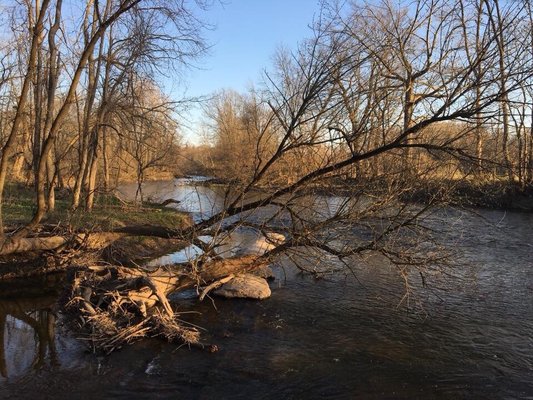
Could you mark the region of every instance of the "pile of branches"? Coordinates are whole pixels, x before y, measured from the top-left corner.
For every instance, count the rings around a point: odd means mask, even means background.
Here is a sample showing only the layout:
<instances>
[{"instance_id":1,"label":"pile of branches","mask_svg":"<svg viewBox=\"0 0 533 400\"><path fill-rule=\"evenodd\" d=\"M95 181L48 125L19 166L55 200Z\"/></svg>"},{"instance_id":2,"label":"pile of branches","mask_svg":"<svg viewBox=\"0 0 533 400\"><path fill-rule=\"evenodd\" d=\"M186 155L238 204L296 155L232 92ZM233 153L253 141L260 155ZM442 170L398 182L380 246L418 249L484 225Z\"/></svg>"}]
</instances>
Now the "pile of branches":
<instances>
[{"instance_id":1,"label":"pile of branches","mask_svg":"<svg viewBox=\"0 0 533 400\"><path fill-rule=\"evenodd\" d=\"M225 259L211 259L200 263L163 267L150 271L139 268L128 268L120 266L99 266L81 267L71 272L73 276L68 280L72 283L66 297L63 301L66 314L74 325L74 331L80 332L80 338L88 342L93 351L101 351L108 354L124 345L149 337L161 337L169 341L201 348L213 352L218 350L216 346L205 344L200 341L200 329L180 319L179 314L174 312L168 300L168 294L195 287L201 291L200 300L211 290L218 286L236 273L258 270L266 265L266 259L256 256L245 256Z\"/></svg>"},{"instance_id":2,"label":"pile of branches","mask_svg":"<svg viewBox=\"0 0 533 400\"><path fill-rule=\"evenodd\" d=\"M179 319L179 314L174 312L167 299L167 295L178 287L180 282L180 275L168 270L161 270L150 272L120 267L109 267L93 266L76 271L65 307L68 315L72 316L76 331L80 333L80 338L88 342L92 350L108 354L121 347L147 337L161 337L171 342L176 342L194 346L206 347L212 351L217 350L212 346L205 346L200 343L200 333L197 327L192 326Z\"/></svg>"}]
</instances>

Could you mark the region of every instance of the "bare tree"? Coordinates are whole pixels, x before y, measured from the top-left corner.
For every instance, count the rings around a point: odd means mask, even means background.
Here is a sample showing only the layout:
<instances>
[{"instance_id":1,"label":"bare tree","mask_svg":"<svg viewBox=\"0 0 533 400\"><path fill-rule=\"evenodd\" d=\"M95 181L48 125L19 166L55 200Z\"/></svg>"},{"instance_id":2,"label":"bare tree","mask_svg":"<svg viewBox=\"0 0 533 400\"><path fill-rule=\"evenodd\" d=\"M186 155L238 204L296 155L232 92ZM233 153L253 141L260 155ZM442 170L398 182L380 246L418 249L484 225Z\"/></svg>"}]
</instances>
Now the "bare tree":
<instances>
[{"instance_id":1,"label":"bare tree","mask_svg":"<svg viewBox=\"0 0 533 400\"><path fill-rule=\"evenodd\" d=\"M531 24L523 24L526 40L510 42L507 24L515 18L523 18L523 6L498 7L493 2L420 0L407 4L384 0L371 4L354 2L345 9L326 4L310 39L303 41L295 52L279 52L273 72L266 74L263 89L250 99L239 95L225 96L211 115L217 149L239 150L245 159L227 158L241 169L237 185L227 185L222 207L191 226L179 230L156 227L126 227L115 232L179 238L201 248L203 254L180 270L146 271L116 268L103 274L99 267L87 270L86 280L74 282L72 303L86 315L95 332L113 332L112 338L102 339L102 346L108 351L125 337L134 339L149 333L196 343L198 332L178 326L166 297L170 292L200 285L205 286L204 294L230 275L262 266L282 255L290 258L306 269L305 258L325 259L350 270L354 259L376 253L397 269L409 292L414 276L425 285L427 274L445 265L446 254L425 222L436 205L446 202L447 191L430 192L423 203L410 203L409 197L437 179L452 177L466 165L479 162L480 154L489 155L487 149L479 150L480 128L491 126L504 132L505 160L510 160L510 101L520 97L532 77L531 61L522 55L530 50ZM146 90L146 69L159 69L157 61L169 54L146 50L143 39L153 37L141 8L130 2L121 2L103 22L94 8L95 28L90 34L62 106L52 124L42 150L38 176L39 199L37 215L27 228L34 228L44 215L43 191L44 163L75 94L75 89L107 27L131 8L133 20L124 19L138 52L122 59L139 63L140 68L117 63L117 92L131 94L131 99L94 125L98 128L102 122L116 135L116 139L137 163L137 177L141 185L144 171L165 154L160 150L161 131L155 139L152 133L173 126L163 102L146 102L139 94L139 88ZM243 228L254 230L272 244L266 253L225 258L218 252L226 237ZM103 276L121 278L122 295L111 297L106 281L104 290L96 290ZM136 318L120 318L123 311ZM114 97L113 105L122 104ZM209 236L207 243L199 237Z\"/></svg>"},{"instance_id":2,"label":"bare tree","mask_svg":"<svg viewBox=\"0 0 533 400\"><path fill-rule=\"evenodd\" d=\"M120 116L124 121L124 131L121 135L121 145L134 168L137 182L136 200L143 202L142 186L145 180L147 171L157 167L169 166L175 157L178 144L178 126L172 116L174 103L163 97L158 87L146 79L131 80L126 103L122 104Z\"/></svg>"},{"instance_id":3,"label":"bare tree","mask_svg":"<svg viewBox=\"0 0 533 400\"><path fill-rule=\"evenodd\" d=\"M15 240L24 236L39 224L47 211L54 209L54 187L57 181L63 179L60 163L68 159L71 167L76 166L74 183L73 206L78 207L82 190L86 189L88 210L93 206L99 166L99 154L102 138L109 139L106 128L120 133L123 127L107 124L120 119L109 116L111 105L127 82L128 77L162 73L167 68L177 68L203 52L205 45L200 33L205 25L190 11L188 3L147 0L95 1L86 1L80 26L68 26L72 31L78 31L83 39L78 43L68 43L65 39L58 40L58 35L66 22L62 15L62 0L13 4L14 15L25 8L25 20L32 34L28 56L24 58L24 52L19 53L19 68L26 66L20 88L12 86L18 98L0 159L0 204L11 157L20 143L25 145L23 124L33 132L32 160L36 193L36 213L25 229L19 231L16 236L2 240ZM79 124L76 132L64 132L66 127L72 128L70 111L75 103ZM70 137L62 154L56 140L59 135ZM86 95L81 96L79 90L80 84L85 85ZM78 146L80 157L73 157L71 153ZM22 156L17 158L17 169L21 168ZM199 7L204 7L204 3L198 0ZM66 90L58 91L59 85Z\"/></svg>"},{"instance_id":4,"label":"bare tree","mask_svg":"<svg viewBox=\"0 0 533 400\"><path fill-rule=\"evenodd\" d=\"M427 155L426 160L451 160L471 162L477 158L477 148L472 154L461 144L475 136L479 115L494 118L503 95L512 96L531 73L528 62L517 56L527 47L518 45L512 47L513 77L502 87L501 80L509 74L500 68L500 48L495 40L500 33L488 18L480 22L476 12L461 14L456 2L416 2L414 8L398 7L388 0L376 5L355 6L347 16L334 10L332 18L317 22L314 38L302 44L297 52L279 59L277 73L266 76L269 82L263 101L269 105L277 130L277 146L242 186L242 190L232 192L223 211L196 225L190 233L220 224L218 231L226 229L224 223L229 216L240 215L246 225L249 215L265 207L274 208L277 216L288 213L291 222L283 229L288 240L273 252L277 252L294 247L317 248L341 258L367 251L379 251L397 265L429 266L436 261L419 253L400 250L409 237L419 243L424 236L423 217L426 207L419 209L401 205L403 196L425 183L427 174L436 167L429 163L419 170L417 180L406 179L402 165L406 149ZM398 161L386 172L390 179L384 181L382 176L354 182L350 196L330 215L324 218L312 218L300 209L296 200L314 188L327 187L351 167L372 160L385 160L389 157ZM317 156L318 163L310 170L303 170L292 183L266 191L273 172L288 156L301 154L304 149ZM489 24L479 29L489 33L477 36L478 50L465 57L464 26L477 28L477 23ZM336 231L339 224L348 227L359 226L364 235L350 244L341 242L340 236L326 233ZM447 122L457 128L445 135L435 133ZM389 101L398 93L406 94L402 103ZM381 122L378 130L375 116L385 114L390 116ZM328 244L337 241L344 243L339 247ZM487 72L479 75L480 63ZM253 192L261 187L260 199ZM370 222L380 217L384 223Z\"/></svg>"},{"instance_id":5,"label":"bare tree","mask_svg":"<svg viewBox=\"0 0 533 400\"><path fill-rule=\"evenodd\" d=\"M50 1L44 0L39 9L38 15L32 28L32 35L30 51L27 66L27 70L23 82L17 105L16 111L7 140L3 146L0 161L0 234L4 233L1 210L3 199L3 193L8 167L8 162L12 152L22 122L23 112L27 104L31 81L35 73L38 55L39 47L42 35L43 27L43 23Z\"/></svg>"}]
</instances>

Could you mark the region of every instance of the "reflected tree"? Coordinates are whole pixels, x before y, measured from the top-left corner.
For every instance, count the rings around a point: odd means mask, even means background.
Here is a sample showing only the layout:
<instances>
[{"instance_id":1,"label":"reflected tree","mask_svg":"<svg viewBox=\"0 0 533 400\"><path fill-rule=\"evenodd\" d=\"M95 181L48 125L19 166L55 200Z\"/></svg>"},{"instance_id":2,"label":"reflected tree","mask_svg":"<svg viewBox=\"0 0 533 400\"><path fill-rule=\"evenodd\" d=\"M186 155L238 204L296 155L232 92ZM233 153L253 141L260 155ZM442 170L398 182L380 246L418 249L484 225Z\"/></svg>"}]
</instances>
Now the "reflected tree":
<instances>
[{"instance_id":1,"label":"reflected tree","mask_svg":"<svg viewBox=\"0 0 533 400\"><path fill-rule=\"evenodd\" d=\"M55 302L55 297L48 297L39 299L29 299L19 298L12 300L0 300L0 371L3 377L9 377L9 367L7 363L6 344L12 335L14 340L19 333L20 329L15 326L21 322L28 327L34 332L33 338L34 342L34 355L31 364L31 368L40 369L46 366L48 360L50 365L54 366L58 365L55 331L56 323L56 318L54 312L50 309ZM29 349L32 347L30 343L23 344ZM20 363L24 360L18 360Z\"/></svg>"}]
</instances>

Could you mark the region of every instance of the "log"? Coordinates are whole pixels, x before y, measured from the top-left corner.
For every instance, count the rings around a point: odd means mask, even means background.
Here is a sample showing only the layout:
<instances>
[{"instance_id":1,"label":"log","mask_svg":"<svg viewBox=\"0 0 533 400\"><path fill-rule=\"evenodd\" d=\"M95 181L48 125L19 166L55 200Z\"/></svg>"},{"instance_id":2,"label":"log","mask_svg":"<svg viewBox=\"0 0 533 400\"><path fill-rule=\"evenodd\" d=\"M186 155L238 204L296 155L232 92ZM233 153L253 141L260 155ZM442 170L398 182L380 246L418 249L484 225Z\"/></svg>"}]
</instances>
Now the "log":
<instances>
[{"instance_id":1,"label":"log","mask_svg":"<svg viewBox=\"0 0 533 400\"><path fill-rule=\"evenodd\" d=\"M54 236L50 237L24 238L12 239L6 237L0 245L0 255L6 255L16 253L39 251L54 250L59 248L67 243L67 238L60 236Z\"/></svg>"},{"instance_id":2,"label":"log","mask_svg":"<svg viewBox=\"0 0 533 400\"><path fill-rule=\"evenodd\" d=\"M92 234L81 233L73 235L40 237L22 238L14 238L6 237L0 245L0 255L5 255L28 252L37 252L57 250L71 242L78 244L83 244L88 249L100 249L126 235L126 234L115 232L97 232Z\"/></svg>"},{"instance_id":3,"label":"log","mask_svg":"<svg viewBox=\"0 0 533 400\"><path fill-rule=\"evenodd\" d=\"M100 249L121 238L127 236L148 236L169 239L179 236L179 231L167 228L155 226L131 226L129 227L121 227L109 232L80 233L72 235L63 235L23 238L14 238L7 236L0 240L0 256L28 252L37 252L57 250L66 245L71 241L77 244L83 244L86 248L95 250Z\"/></svg>"}]
</instances>

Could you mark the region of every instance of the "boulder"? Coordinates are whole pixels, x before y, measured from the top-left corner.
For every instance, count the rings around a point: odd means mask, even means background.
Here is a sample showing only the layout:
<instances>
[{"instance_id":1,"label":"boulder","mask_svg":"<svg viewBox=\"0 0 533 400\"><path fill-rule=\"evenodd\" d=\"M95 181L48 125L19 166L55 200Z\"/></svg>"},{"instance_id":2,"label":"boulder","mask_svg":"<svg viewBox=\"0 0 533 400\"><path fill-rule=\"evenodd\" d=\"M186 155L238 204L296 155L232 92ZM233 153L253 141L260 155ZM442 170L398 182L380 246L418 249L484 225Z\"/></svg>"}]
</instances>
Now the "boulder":
<instances>
[{"instance_id":1,"label":"boulder","mask_svg":"<svg viewBox=\"0 0 533 400\"><path fill-rule=\"evenodd\" d=\"M228 298L248 298L261 300L270 297L271 291L266 279L250 274L242 274L237 276L230 281L224 284L213 292L216 295Z\"/></svg>"}]
</instances>

